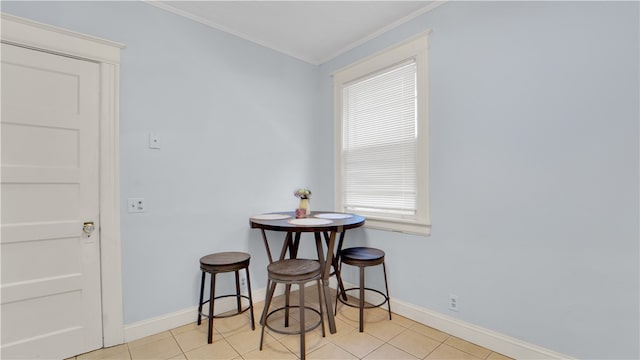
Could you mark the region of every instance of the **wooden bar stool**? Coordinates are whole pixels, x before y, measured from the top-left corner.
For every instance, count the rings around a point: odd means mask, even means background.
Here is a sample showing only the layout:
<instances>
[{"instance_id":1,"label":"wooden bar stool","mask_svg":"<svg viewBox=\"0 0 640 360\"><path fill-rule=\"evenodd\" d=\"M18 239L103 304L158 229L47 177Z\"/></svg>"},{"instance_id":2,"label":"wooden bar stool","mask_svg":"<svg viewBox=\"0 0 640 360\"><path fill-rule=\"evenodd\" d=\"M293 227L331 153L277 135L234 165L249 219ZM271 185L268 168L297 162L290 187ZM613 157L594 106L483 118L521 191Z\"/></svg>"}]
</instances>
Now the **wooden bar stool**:
<instances>
[{"instance_id":1,"label":"wooden bar stool","mask_svg":"<svg viewBox=\"0 0 640 360\"><path fill-rule=\"evenodd\" d=\"M202 272L197 324L200 325L203 316L208 317L208 343L211 344L213 335L213 318L225 318L241 314L250 309L251 330L255 330L253 307L249 272L250 254L239 252L222 252L204 256L200 260L200 267ZM215 296L215 291L216 275L219 273L226 273L229 272L235 272L236 293L234 294ZM237 302L237 312L226 315L214 315L214 304L216 299L224 298L227 297L235 297ZM240 279L239 270L245 269L248 295L242 295L240 291ZM203 301L205 280L206 273L211 274L210 295L209 300ZM203 305L208 302L209 304L209 313L204 315L202 311ZM242 309L242 298L248 299L249 303L248 307Z\"/></svg>"},{"instance_id":2,"label":"wooden bar stool","mask_svg":"<svg viewBox=\"0 0 640 360\"><path fill-rule=\"evenodd\" d=\"M324 317L322 302L321 269L319 261L306 259L286 259L271 263L268 267L268 281L267 286L268 292L266 296L264 308L261 320L262 330L260 342L260 350L262 350L263 341L265 326L275 332L286 334L300 334L300 360L305 359L305 334L321 325L323 338L325 336ZM299 305L295 306L286 305L268 312L274 294L277 283L285 284L288 291L293 283L299 286ZM267 323L270 316L279 311L285 311L285 327L288 327L288 309L299 307L299 330L285 331L273 328ZM305 299L304 295L305 289L304 285L311 281L316 281L318 289L319 311L313 308L305 305ZM309 309L320 316L320 320L307 328L305 321L305 309Z\"/></svg>"},{"instance_id":3,"label":"wooden bar stool","mask_svg":"<svg viewBox=\"0 0 640 360\"><path fill-rule=\"evenodd\" d=\"M365 308L372 308L379 307L386 303L388 306L389 319L391 320L391 312L387 278L385 260L385 253L381 250L375 248L365 247L356 247L345 249L340 251L339 256L339 269L341 269L342 264L346 264L359 267L360 281L359 288L350 288L342 290L338 286L336 300L336 314L338 300L346 305L359 308L359 331L363 333L363 317ZM375 266L380 264L384 265L383 267L386 294L378 290L365 287L365 268L371 266ZM365 290L375 292L379 294L383 297L383 301L375 305L365 304ZM347 292L353 290L359 290L359 301L358 306L348 302L344 296Z\"/></svg>"}]
</instances>

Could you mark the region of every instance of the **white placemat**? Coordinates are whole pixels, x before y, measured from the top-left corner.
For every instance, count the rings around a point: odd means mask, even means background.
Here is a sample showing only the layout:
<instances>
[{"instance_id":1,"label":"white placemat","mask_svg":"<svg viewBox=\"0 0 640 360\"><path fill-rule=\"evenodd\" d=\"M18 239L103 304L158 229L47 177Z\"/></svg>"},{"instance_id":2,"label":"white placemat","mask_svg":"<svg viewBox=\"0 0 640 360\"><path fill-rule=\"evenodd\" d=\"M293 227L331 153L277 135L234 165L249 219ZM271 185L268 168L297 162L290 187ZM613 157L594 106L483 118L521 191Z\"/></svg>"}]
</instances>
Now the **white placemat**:
<instances>
[{"instance_id":1,"label":"white placemat","mask_svg":"<svg viewBox=\"0 0 640 360\"><path fill-rule=\"evenodd\" d=\"M302 218L298 219L294 219L287 221L291 224L296 225L325 225L330 224L334 221L324 219L312 218Z\"/></svg>"},{"instance_id":2,"label":"white placemat","mask_svg":"<svg viewBox=\"0 0 640 360\"><path fill-rule=\"evenodd\" d=\"M284 214L259 214L261 215L256 215L251 217L252 219L261 220L280 220L290 218L291 216Z\"/></svg>"},{"instance_id":3,"label":"white placemat","mask_svg":"<svg viewBox=\"0 0 640 360\"><path fill-rule=\"evenodd\" d=\"M352 216L351 214L333 213L321 213L323 214L318 214L314 215L315 217L323 219L343 219L348 218Z\"/></svg>"}]
</instances>

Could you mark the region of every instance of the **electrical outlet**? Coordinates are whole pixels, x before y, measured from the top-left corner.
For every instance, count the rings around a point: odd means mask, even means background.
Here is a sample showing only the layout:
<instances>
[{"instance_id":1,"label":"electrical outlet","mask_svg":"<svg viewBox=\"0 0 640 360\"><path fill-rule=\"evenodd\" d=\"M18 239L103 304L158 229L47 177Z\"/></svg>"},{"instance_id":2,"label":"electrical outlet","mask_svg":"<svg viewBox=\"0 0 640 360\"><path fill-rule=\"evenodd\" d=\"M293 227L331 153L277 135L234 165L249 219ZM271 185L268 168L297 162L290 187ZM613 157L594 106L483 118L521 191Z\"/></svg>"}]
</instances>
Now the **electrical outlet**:
<instances>
[{"instance_id":1,"label":"electrical outlet","mask_svg":"<svg viewBox=\"0 0 640 360\"><path fill-rule=\"evenodd\" d=\"M240 284L242 287L246 287L246 277L243 275L241 275L240 280Z\"/></svg>"},{"instance_id":2,"label":"electrical outlet","mask_svg":"<svg viewBox=\"0 0 640 360\"><path fill-rule=\"evenodd\" d=\"M458 296L454 294L449 294L449 300L448 307L450 311L453 311L458 312Z\"/></svg>"},{"instance_id":3,"label":"electrical outlet","mask_svg":"<svg viewBox=\"0 0 640 360\"><path fill-rule=\"evenodd\" d=\"M131 213L141 213L145 211L145 205L144 198L128 198L127 200L128 212Z\"/></svg>"}]
</instances>

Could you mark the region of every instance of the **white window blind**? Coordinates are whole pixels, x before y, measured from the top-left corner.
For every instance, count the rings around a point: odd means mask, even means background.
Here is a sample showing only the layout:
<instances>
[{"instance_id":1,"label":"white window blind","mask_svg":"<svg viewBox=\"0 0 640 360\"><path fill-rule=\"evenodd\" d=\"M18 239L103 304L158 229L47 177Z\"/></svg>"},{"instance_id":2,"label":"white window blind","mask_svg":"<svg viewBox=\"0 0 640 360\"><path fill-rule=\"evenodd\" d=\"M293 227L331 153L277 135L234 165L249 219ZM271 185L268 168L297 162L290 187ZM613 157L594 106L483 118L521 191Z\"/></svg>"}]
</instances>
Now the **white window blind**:
<instances>
[{"instance_id":1,"label":"white window blind","mask_svg":"<svg viewBox=\"0 0 640 360\"><path fill-rule=\"evenodd\" d=\"M343 153L344 209L351 212L383 213L387 216L402 218L415 215L418 177L417 172L417 116L416 61L413 59L346 84L342 89Z\"/></svg>"},{"instance_id":2,"label":"white window blind","mask_svg":"<svg viewBox=\"0 0 640 360\"><path fill-rule=\"evenodd\" d=\"M430 30L392 46L334 72L335 152L335 211L351 212L364 216L366 220L365 227L373 229L402 232L421 235L429 235L431 230L429 203L429 171L428 42Z\"/></svg>"}]
</instances>

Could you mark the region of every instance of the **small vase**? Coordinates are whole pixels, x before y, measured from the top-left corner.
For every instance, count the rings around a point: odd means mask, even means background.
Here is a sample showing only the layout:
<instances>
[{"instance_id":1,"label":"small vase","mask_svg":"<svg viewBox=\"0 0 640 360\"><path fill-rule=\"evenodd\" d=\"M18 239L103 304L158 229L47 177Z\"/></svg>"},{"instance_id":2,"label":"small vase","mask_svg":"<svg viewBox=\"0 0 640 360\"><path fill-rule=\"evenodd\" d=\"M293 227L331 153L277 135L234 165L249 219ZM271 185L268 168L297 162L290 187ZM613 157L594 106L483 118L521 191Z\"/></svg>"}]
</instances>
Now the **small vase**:
<instances>
[{"instance_id":1,"label":"small vase","mask_svg":"<svg viewBox=\"0 0 640 360\"><path fill-rule=\"evenodd\" d=\"M307 198L302 198L300 199L299 208L306 209L306 216L309 216L310 214L309 199Z\"/></svg>"}]
</instances>

